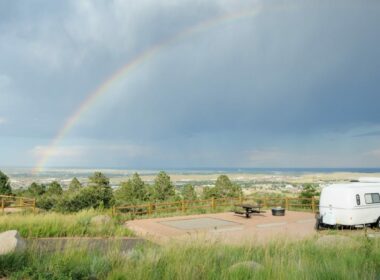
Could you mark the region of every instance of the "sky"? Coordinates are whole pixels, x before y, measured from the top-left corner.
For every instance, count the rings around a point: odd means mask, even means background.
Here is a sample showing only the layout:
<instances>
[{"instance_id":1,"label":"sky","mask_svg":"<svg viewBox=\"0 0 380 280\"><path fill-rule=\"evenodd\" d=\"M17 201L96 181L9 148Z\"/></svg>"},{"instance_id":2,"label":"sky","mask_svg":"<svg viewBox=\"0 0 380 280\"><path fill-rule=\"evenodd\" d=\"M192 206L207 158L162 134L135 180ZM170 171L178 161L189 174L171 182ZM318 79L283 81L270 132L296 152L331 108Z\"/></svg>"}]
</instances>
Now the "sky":
<instances>
[{"instance_id":1,"label":"sky","mask_svg":"<svg viewBox=\"0 0 380 280\"><path fill-rule=\"evenodd\" d=\"M159 168L260 167L380 167L380 26L380 1L323 1L180 0L150 0L130 1L124 0L70 1L29 0L19 1L5 0L0 2L0 167L60 167ZM81 115L57 143L51 145L69 119L86 99L120 69L140 55L166 41L158 50L112 83ZM184 31L201 26L192 32Z\"/></svg>"}]
</instances>

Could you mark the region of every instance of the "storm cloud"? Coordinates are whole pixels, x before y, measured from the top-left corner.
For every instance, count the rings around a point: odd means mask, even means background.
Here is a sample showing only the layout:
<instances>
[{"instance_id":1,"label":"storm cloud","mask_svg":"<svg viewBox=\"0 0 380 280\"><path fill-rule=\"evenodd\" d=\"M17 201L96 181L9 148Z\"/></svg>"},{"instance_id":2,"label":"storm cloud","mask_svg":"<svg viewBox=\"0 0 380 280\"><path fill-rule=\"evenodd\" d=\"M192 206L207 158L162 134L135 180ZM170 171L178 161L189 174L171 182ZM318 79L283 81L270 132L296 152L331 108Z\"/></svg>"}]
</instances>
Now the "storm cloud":
<instances>
[{"instance_id":1,"label":"storm cloud","mask_svg":"<svg viewBox=\"0 0 380 280\"><path fill-rule=\"evenodd\" d=\"M80 120L59 144L46 166L121 167L143 168L188 167L269 167L374 167L380 165L379 146L380 135L372 132L380 130L380 71L380 40L378 34L380 23L380 4L374 1L362 2L350 1L199 1L63 1L59 2L41 1L3 1L0 5L0 166L34 166L65 123L85 98L124 65L142 52L181 31L211 19L248 10L255 11L254 15L223 21L173 41L113 84L94 106L84 113Z\"/></svg>"}]
</instances>

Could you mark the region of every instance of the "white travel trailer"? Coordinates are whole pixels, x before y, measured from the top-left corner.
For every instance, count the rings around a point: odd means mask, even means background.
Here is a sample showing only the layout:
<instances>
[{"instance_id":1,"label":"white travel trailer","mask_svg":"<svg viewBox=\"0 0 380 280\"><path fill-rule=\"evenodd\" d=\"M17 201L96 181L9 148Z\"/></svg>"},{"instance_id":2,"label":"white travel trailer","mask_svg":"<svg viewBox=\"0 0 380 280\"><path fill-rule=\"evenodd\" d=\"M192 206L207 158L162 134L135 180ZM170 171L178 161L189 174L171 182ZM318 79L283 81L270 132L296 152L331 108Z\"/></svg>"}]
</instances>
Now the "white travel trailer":
<instances>
[{"instance_id":1,"label":"white travel trailer","mask_svg":"<svg viewBox=\"0 0 380 280\"><path fill-rule=\"evenodd\" d=\"M380 227L380 181L378 177L371 180L368 178L363 178L364 183L359 180L359 182L342 184L333 184L322 189L320 197L319 208L319 215L317 215L316 228L317 229L324 226L332 227L341 226L364 226L368 225Z\"/></svg>"}]
</instances>

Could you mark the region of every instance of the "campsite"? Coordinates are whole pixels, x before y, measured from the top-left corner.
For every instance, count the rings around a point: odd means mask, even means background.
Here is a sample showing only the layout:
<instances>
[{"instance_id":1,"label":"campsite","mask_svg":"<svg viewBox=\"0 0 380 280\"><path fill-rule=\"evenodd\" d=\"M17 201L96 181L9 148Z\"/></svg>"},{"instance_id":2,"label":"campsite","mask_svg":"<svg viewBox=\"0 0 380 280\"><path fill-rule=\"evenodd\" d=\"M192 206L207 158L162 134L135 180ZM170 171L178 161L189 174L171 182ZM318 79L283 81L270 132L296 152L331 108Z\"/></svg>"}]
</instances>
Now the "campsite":
<instances>
[{"instance_id":1,"label":"campsite","mask_svg":"<svg viewBox=\"0 0 380 280\"><path fill-rule=\"evenodd\" d=\"M1 0L0 5L0 280L222 280L226 279L303 280L380 280L380 1L327 0L291 1L261 0Z\"/></svg>"},{"instance_id":2,"label":"campsite","mask_svg":"<svg viewBox=\"0 0 380 280\"><path fill-rule=\"evenodd\" d=\"M39 277L83 279L90 276L99 279L128 279L132 274L139 279L153 277L166 278L194 279L194 277L213 277L227 279L246 279L252 277L263 279L283 278L292 279L300 278L322 279L331 273L343 278L355 279L361 275L367 279L373 278L379 271L380 231L376 224L362 224L355 227L317 227L320 211L319 197L306 198L265 196L259 197L241 195L237 197L213 198L207 199L120 205L102 210L83 210L77 213L56 213L39 209L35 199L12 196L2 196L2 215L0 219L0 269L2 276L20 279ZM360 184L368 186L364 190L373 190L379 183L345 183L349 190ZM330 184L325 189L341 189L342 184ZM183 267L186 258L196 270ZM339 207L342 200L338 199L333 207ZM215 270L215 266L220 266L220 270ZM12 245L4 247L5 242ZM322 196L322 207L325 200ZM326 261L320 262L321 257Z\"/></svg>"}]
</instances>

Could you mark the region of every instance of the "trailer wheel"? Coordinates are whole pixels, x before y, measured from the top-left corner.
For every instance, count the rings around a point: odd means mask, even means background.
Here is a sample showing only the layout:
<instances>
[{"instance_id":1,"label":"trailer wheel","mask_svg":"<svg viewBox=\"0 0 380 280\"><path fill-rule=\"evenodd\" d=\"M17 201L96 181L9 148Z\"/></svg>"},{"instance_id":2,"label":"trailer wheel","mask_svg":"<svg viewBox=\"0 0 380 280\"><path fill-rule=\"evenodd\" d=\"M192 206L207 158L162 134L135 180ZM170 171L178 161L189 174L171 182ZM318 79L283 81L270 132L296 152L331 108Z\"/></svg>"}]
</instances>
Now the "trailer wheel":
<instances>
[{"instance_id":1,"label":"trailer wheel","mask_svg":"<svg viewBox=\"0 0 380 280\"><path fill-rule=\"evenodd\" d=\"M377 228L380 229L380 217L379 217L375 225L376 225Z\"/></svg>"},{"instance_id":2,"label":"trailer wheel","mask_svg":"<svg viewBox=\"0 0 380 280\"><path fill-rule=\"evenodd\" d=\"M321 228L321 219L320 218L316 218L316 222L314 227L315 229L315 230L319 231Z\"/></svg>"}]
</instances>

